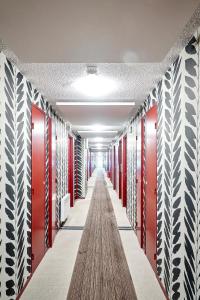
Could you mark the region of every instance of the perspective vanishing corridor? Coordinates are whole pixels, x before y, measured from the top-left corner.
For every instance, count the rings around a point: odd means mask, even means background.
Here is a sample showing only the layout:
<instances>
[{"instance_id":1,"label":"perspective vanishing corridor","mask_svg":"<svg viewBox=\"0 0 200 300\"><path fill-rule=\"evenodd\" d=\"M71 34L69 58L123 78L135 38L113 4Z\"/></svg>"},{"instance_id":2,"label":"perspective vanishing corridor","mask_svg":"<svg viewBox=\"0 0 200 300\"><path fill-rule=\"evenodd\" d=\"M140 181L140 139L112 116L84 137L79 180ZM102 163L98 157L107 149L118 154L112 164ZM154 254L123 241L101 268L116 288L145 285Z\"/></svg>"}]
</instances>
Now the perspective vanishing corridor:
<instances>
[{"instance_id":1,"label":"perspective vanishing corridor","mask_svg":"<svg viewBox=\"0 0 200 300\"><path fill-rule=\"evenodd\" d=\"M39 0L0 0L0 300L135 300L200 300L200 0Z\"/></svg>"},{"instance_id":2,"label":"perspective vanishing corridor","mask_svg":"<svg viewBox=\"0 0 200 300\"><path fill-rule=\"evenodd\" d=\"M124 299L134 299L134 288L138 299L144 300L148 298L149 294L155 299L164 300L165 298L148 261L141 248L127 218L126 211L121 205L116 192L113 189L110 180L104 171L103 177L100 182L102 192L97 196L104 199L102 204L94 200L97 175L97 170L93 172L88 182L88 191L85 199L77 201L76 205L72 210L70 215L67 220L58 233L53 246L47 253L35 272L32 279L21 297L22 300L31 300L40 299L47 300L52 299L63 300L67 298L74 299L92 299L123 299L125 294L129 297L129 293L133 292L130 298ZM102 209L92 216L92 212L97 206L101 206ZM126 280L122 278L121 267L125 276ZM144 287L144 279L146 276L148 279ZM107 230L106 235L103 225L106 225ZM95 264L98 264L99 268L94 268ZM112 273L113 267L117 273ZM89 243L85 246L85 239ZM95 246L99 245L99 251ZM86 248L82 252L83 245ZM100 169L100 174L102 174L102 169ZM126 285L125 290L122 285ZM104 281L105 285L101 286Z\"/></svg>"}]
</instances>

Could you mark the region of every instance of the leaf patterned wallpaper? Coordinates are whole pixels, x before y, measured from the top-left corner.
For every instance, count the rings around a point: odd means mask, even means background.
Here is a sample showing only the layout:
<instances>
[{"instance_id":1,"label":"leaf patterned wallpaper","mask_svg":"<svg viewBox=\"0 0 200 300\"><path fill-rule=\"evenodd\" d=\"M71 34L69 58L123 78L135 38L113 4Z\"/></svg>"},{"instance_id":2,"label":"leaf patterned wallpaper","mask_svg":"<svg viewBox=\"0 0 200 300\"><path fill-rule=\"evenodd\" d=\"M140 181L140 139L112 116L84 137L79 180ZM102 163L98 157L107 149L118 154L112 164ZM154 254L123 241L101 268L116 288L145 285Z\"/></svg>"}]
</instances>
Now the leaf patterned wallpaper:
<instances>
[{"instance_id":1,"label":"leaf patterned wallpaper","mask_svg":"<svg viewBox=\"0 0 200 300\"><path fill-rule=\"evenodd\" d=\"M127 134L127 171L128 176L127 177L127 214L130 222L133 228L135 229L136 221L136 147L136 143L133 142L136 141L136 125L134 122L134 124L130 126L128 131Z\"/></svg>"},{"instance_id":2,"label":"leaf patterned wallpaper","mask_svg":"<svg viewBox=\"0 0 200 300\"><path fill-rule=\"evenodd\" d=\"M127 157L128 161L127 166L128 179L127 190L128 195L127 212L131 225L135 228L136 213L135 208L137 198L136 191L136 187L133 177L136 172L136 166L134 162L135 152L134 126L136 126L139 119L144 116L144 132L145 130L145 114L156 102L158 107L157 142L157 272L161 282L170 300L183 299L191 300L196 299L200 299L200 134L199 75L200 73L198 36L200 32L196 32L190 41L164 75L162 79L148 97L138 112L131 125L132 129L132 137L130 137L130 132L127 132ZM145 174L145 156L144 159L144 188L146 183ZM144 190L144 203L145 201L145 188ZM143 225L145 231L145 222Z\"/></svg>"},{"instance_id":3,"label":"leaf patterned wallpaper","mask_svg":"<svg viewBox=\"0 0 200 300\"><path fill-rule=\"evenodd\" d=\"M57 196L57 220L59 225L60 217L60 202L62 198L67 192L67 132L65 124L39 92L31 85L15 66L7 59L3 53L0 53L0 158L0 214L1 218L0 227L0 299L15 299L23 287L30 275L31 269L31 103L35 104L46 113L46 125L48 124L49 117L54 118L56 125L57 144L56 148ZM48 247L48 212L49 184L48 180L49 160L48 126L46 126L46 191L45 203L46 217L45 221L46 227L45 231L46 247Z\"/></svg>"},{"instance_id":4,"label":"leaf patterned wallpaper","mask_svg":"<svg viewBox=\"0 0 200 300\"><path fill-rule=\"evenodd\" d=\"M87 180L86 176L86 172L87 154L86 143L85 139L81 138L81 136L77 136L75 142L75 177L74 181L75 189L75 195L76 199L80 199L85 197L86 195L86 180Z\"/></svg>"}]
</instances>

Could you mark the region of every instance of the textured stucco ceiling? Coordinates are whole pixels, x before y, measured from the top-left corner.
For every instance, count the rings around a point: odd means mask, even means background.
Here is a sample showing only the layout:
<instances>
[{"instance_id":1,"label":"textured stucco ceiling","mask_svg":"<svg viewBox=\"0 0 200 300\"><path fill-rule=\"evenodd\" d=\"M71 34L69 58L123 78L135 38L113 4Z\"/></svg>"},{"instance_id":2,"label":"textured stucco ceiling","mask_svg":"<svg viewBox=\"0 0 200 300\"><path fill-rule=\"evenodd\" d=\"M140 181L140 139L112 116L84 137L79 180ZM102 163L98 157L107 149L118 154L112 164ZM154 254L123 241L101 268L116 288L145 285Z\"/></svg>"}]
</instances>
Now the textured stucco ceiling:
<instances>
[{"instance_id":1,"label":"textured stucco ceiling","mask_svg":"<svg viewBox=\"0 0 200 300\"><path fill-rule=\"evenodd\" d=\"M93 98L90 99L73 88L72 83L78 78L86 76L86 64L21 64L20 68L25 75L26 73L29 78L44 94L53 104L57 100L96 100ZM147 94L159 79L162 72L160 64L141 64L138 63L134 64L96 64L98 68L98 73L102 76L108 77L116 81L117 87L115 91L107 96L102 98L104 100L134 100L137 102L143 101Z\"/></svg>"}]
</instances>

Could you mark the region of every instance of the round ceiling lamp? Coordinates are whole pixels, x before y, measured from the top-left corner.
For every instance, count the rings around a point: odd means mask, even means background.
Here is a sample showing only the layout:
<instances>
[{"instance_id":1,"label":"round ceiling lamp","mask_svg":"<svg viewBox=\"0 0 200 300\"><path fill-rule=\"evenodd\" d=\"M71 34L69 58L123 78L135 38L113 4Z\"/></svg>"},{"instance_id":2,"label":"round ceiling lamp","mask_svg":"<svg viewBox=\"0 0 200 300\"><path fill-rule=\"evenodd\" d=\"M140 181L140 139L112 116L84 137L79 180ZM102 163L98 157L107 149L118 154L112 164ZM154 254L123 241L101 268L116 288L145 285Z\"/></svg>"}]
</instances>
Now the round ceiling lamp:
<instances>
[{"instance_id":1,"label":"round ceiling lamp","mask_svg":"<svg viewBox=\"0 0 200 300\"><path fill-rule=\"evenodd\" d=\"M102 97L108 95L116 90L117 86L116 82L110 78L103 76L98 74L97 66L93 65L88 65L86 71L87 75L83 77L78 78L75 82L72 83L72 87L78 91L80 93L85 95L86 96L95 98Z\"/></svg>"}]
</instances>

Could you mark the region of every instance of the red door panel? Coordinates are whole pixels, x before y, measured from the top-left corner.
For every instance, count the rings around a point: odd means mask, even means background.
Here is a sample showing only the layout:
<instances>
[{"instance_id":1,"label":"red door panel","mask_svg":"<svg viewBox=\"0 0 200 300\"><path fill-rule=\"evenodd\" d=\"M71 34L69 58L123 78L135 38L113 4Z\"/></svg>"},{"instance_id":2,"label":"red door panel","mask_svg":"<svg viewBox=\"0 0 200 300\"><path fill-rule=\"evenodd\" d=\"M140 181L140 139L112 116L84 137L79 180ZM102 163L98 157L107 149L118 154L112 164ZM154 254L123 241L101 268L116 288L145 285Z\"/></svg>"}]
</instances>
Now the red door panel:
<instances>
[{"instance_id":1,"label":"red door panel","mask_svg":"<svg viewBox=\"0 0 200 300\"><path fill-rule=\"evenodd\" d=\"M126 207L127 203L127 136L124 136L123 139L123 166L122 183L122 197L123 207Z\"/></svg>"},{"instance_id":2,"label":"red door panel","mask_svg":"<svg viewBox=\"0 0 200 300\"><path fill-rule=\"evenodd\" d=\"M109 153L110 163L110 179L112 183L113 181L113 148L111 148Z\"/></svg>"},{"instance_id":3,"label":"red door panel","mask_svg":"<svg viewBox=\"0 0 200 300\"><path fill-rule=\"evenodd\" d=\"M137 181L137 188L136 186L137 194L137 212L136 229L136 233L141 247L143 247L143 154L144 146L143 148L144 142L144 126L143 119L140 119L142 120L138 123L137 130L137 139L136 143L137 161L136 166L137 164L137 175L136 173L137 178L136 183Z\"/></svg>"},{"instance_id":4,"label":"red door panel","mask_svg":"<svg viewBox=\"0 0 200 300\"><path fill-rule=\"evenodd\" d=\"M51 247L55 238L57 231L56 206L56 133L55 122L51 119L49 119L49 183L50 181L49 190L49 243L50 247Z\"/></svg>"},{"instance_id":5,"label":"red door panel","mask_svg":"<svg viewBox=\"0 0 200 300\"><path fill-rule=\"evenodd\" d=\"M70 194L70 206L73 207L74 205L74 142L73 137L69 136L68 139L68 191Z\"/></svg>"},{"instance_id":6,"label":"red door panel","mask_svg":"<svg viewBox=\"0 0 200 300\"><path fill-rule=\"evenodd\" d=\"M119 142L118 153L119 169L119 192L118 196L119 194L119 199L122 199L122 141L120 140Z\"/></svg>"},{"instance_id":7,"label":"red door panel","mask_svg":"<svg viewBox=\"0 0 200 300\"><path fill-rule=\"evenodd\" d=\"M157 196L156 192L157 182L157 148L156 133L157 111L157 107L155 105L146 115L145 134L145 138L146 170L146 254L154 270L156 271L156 241L157 225L156 227L157 221Z\"/></svg>"},{"instance_id":8,"label":"red door panel","mask_svg":"<svg viewBox=\"0 0 200 300\"><path fill-rule=\"evenodd\" d=\"M43 257L45 253L45 114L36 107L32 105L32 272L34 271L40 262Z\"/></svg>"},{"instance_id":9,"label":"red door panel","mask_svg":"<svg viewBox=\"0 0 200 300\"><path fill-rule=\"evenodd\" d=\"M87 163L86 161L87 169L87 181L89 178L89 151L87 148Z\"/></svg>"},{"instance_id":10,"label":"red door panel","mask_svg":"<svg viewBox=\"0 0 200 300\"><path fill-rule=\"evenodd\" d=\"M92 157L91 150L89 150L89 175L91 178L92 174Z\"/></svg>"},{"instance_id":11,"label":"red door panel","mask_svg":"<svg viewBox=\"0 0 200 300\"><path fill-rule=\"evenodd\" d=\"M116 148L114 145L113 152L113 162L114 160L113 173L114 171L113 176L114 177L113 180L114 190L116 190Z\"/></svg>"}]
</instances>

